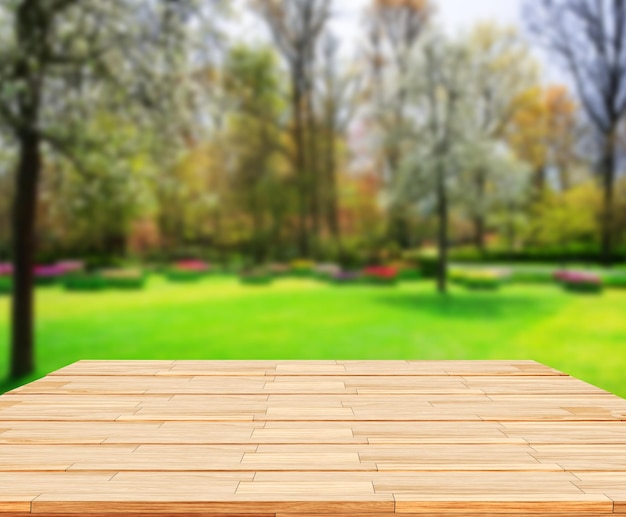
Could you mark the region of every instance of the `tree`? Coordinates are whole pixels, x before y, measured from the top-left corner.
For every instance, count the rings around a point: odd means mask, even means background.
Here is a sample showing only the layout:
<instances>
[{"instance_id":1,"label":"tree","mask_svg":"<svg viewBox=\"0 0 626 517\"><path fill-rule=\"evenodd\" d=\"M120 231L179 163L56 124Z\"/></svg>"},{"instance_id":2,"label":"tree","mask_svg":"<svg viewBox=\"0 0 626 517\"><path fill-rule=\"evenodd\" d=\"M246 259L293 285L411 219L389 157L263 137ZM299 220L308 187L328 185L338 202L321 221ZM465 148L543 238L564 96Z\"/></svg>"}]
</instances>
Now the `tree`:
<instances>
[{"instance_id":1,"label":"tree","mask_svg":"<svg viewBox=\"0 0 626 517\"><path fill-rule=\"evenodd\" d=\"M233 155L233 172L231 181L237 200L250 222L252 255L257 264L267 259L270 253L270 235L279 240L285 212L271 209L274 201L284 202L285 189L276 167L278 160L284 160L282 145L283 128L279 120L284 108L280 85L280 78L274 54L270 49L254 49L238 46L230 50L225 69L225 88L233 105L227 130L227 144Z\"/></svg>"},{"instance_id":2,"label":"tree","mask_svg":"<svg viewBox=\"0 0 626 517\"><path fill-rule=\"evenodd\" d=\"M314 173L318 170L315 131L315 119L313 115L313 101L314 65L318 41L330 16L330 8L331 0L255 0L253 4L266 22L270 29L274 40L289 68L291 88L291 102L293 122L293 136L295 156L295 175L297 179L299 209L298 226L298 246L300 255L306 257L310 255L311 234L308 221L312 220L314 233L319 223L319 200Z\"/></svg>"},{"instance_id":3,"label":"tree","mask_svg":"<svg viewBox=\"0 0 626 517\"><path fill-rule=\"evenodd\" d=\"M516 112L517 99L520 93L538 81L537 66L527 46L514 28L497 26L491 23L483 23L476 26L471 33L468 41L470 53L472 76L470 80L475 92L474 106L475 112L475 141L483 149L475 153L472 166L467 175L468 179L465 190L468 194L470 212L475 229L475 245L481 253L485 252L484 236L486 231L488 202L487 197L487 190L495 170L490 166L491 152L489 148L493 142L504 140L505 134Z\"/></svg>"},{"instance_id":4,"label":"tree","mask_svg":"<svg viewBox=\"0 0 626 517\"><path fill-rule=\"evenodd\" d=\"M366 59L371 77L370 95L373 102L373 123L379 129L380 151L378 166L387 190L395 190L403 157L399 143L409 123L407 117L407 76L410 72L410 63L411 55L420 41L434 14L433 4L427 0L372 0L367 17L368 29L368 47L366 51ZM407 214L407 207L403 205L402 199L392 196L393 202L388 205L389 236L405 246L409 245Z\"/></svg>"},{"instance_id":5,"label":"tree","mask_svg":"<svg viewBox=\"0 0 626 517\"><path fill-rule=\"evenodd\" d=\"M341 250L341 227L339 219L339 195L338 168L339 162L338 143L345 139L348 126L353 119L358 108L358 97L362 90L358 67L349 67L344 73L340 72L338 65L338 53L340 46L339 40L328 30L323 39L321 78L319 85L320 92L318 96L321 107L321 133L323 137L323 165L321 170L324 177L320 184L322 210L325 214L326 224L337 245Z\"/></svg>"},{"instance_id":6,"label":"tree","mask_svg":"<svg viewBox=\"0 0 626 517\"><path fill-rule=\"evenodd\" d=\"M572 185L571 170L576 158L576 147L579 137L577 118L577 106L563 85L550 85L545 87L534 86L519 94L516 100L516 110L507 133L507 140L519 157L530 165L534 170L533 187L535 200L541 199L546 189L546 179L548 167L555 167L558 171L561 190L568 190Z\"/></svg>"},{"instance_id":7,"label":"tree","mask_svg":"<svg viewBox=\"0 0 626 517\"><path fill-rule=\"evenodd\" d=\"M413 202L421 197L422 201L433 206L437 219L438 274L437 279L439 292L447 293L448 231L451 195L460 188L460 179L467 153L467 147L473 136L473 92L470 87L467 45L463 42L451 42L440 35L429 39L419 53L414 56L415 61L411 66L412 74L407 85L411 111L414 115L411 138L404 141L409 153L403 164L404 173L395 193L396 197Z\"/></svg>"},{"instance_id":8,"label":"tree","mask_svg":"<svg viewBox=\"0 0 626 517\"><path fill-rule=\"evenodd\" d=\"M620 0L530 0L527 5L527 18L529 28L567 70L576 85L578 96L587 118L599 137L599 160L598 167L603 187L602 261L608 266L612 265L615 227L614 222L614 197L615 183L618 166L616 152L618 125L626 111L626 3Z\"/></svg>"},{"instance_id":9,"label":"tree","mask_svg":"<svg viewBox=\"0 0 626 517\"><path fill-rule=\"evenodd\" d=\"M167 52L185 40L185 28L195 7L195 0L176 0L165 2L114 0L103 2L96 0L14 0L0 5L0 81L4 85L0 95L0 123L11 132L18 151L13 219L13 235L14 287L12 309L12 354L10 375L14 378L33 372L33 264L34 260L37 194L46 151L50 150L75 160L74 150L97 145L87 141L81 131L82 122L89 119L94 106L145 120L145 113L167 98L172 86L167 66Z\"/></svg>"}]
</instances>

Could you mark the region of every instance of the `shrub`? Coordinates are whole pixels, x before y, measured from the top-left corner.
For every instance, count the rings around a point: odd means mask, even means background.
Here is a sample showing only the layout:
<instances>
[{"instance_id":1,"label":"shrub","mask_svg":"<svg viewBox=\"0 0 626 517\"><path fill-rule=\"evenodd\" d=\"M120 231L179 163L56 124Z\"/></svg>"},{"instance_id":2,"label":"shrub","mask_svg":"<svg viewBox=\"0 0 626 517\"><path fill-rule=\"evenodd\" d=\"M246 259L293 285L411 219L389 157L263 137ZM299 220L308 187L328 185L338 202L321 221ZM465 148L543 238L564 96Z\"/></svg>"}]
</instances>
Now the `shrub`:
<instances>
[{"instance_id":1,"label":"shrub","mask_svg":"<svg viewBox=\"0 0 626 517\"><path fill-rule=\"evenodd\" d=\"M466 271L461 269L451 268L448 272L448 279L452 284L463 285L465 280L466 275Z\"/></svg>"},{"instance_id":2,"label":"shrub","mask_svg":"<svg viewBox=\"0 0 626 517\"><path fill-rule=\"evenodd\" d=\"M365 265L366 262L363 253L360 248L356 243L351 243L347 244L345 242L337 255L337 261L343 270L350 270L357 269Z\"/></svg>"},{"instance_id":3,"label":"shrub","mask_svg":"<svg viewBox=\"0 0 626 517\"><path fill-rule=\"evenodd\" d=\"M12 278L9 276L0 276L0 295L10 294L12 290Z\"/></svg>"},{"instance_id":4,"label":"shrub","mask_svg":"<svg viewBox=\"0 0 626 517\"><path fill-rule=\"evenodd\" d=\"M406 262L395 262L388 265L388 267L395 268L398 272L397 277L399 281L404 282L421 280L423 277L420 269L416 265Z\"/></svg>"},{"instance_id":5,"label":"shrub","mask_svg":"<svg viewBox=\"0 0 626 517\"><path fill-rule=\"evenodd\" d=\"M299 259L291 262L291 272L294 276L303 277L308 277L313 275L314 271L315 264L313 261L304 259Z\"/></svg>"},{"instance_id":6,"label":"shrub","mask_svg":"<svg viewBox=\"0 0 626 517\"><path fill-rule=\"evenodd\" d=\"M470 289L496 290L510 278L510 272L506 270L495 269L487 270L468 270L453 268L449 270L448 277L451 283L464 286Z\"/></svg>"},{"instance_id":7,"label":"shrub","mask_svg":"<svg viewBox=\"0 0 626 517\"><path fill-rule=\"evenodd\" d=\"M206 272L202 271L185 270L176 268L170 268L165 270L165 275L168 280L174 282L193 282L197 281L206 277Z\"/></svg>"},{"instance_id":8,"label":"shrub","mask_svg":"<svg viewBox=\"0 0 626 517\"><path fill-rule=\"evenodd\" d=\"M69 291L98 291L103 289L106 287L105 280L100 275L94 274L70 274L63 279L63 286Z\"/></svg>"},{"instance_id":9,"label":"shrub","mask_svg":"<svg viewBox=\"0 0 626 517\"><path fill-rule=\"evenodd\" d=\"M418 266L422 274L423 278L432 279L436 278L438 273L438 266L439 262L437 249L428 249L427 250L409 251L404 253L404 260L411 262L415 262Z\"/></svg>"},{"instance_id":10,"label":"shrub","mask_svg":"<svg viewBox=\"0 0 626 517\"><path fill-rule=\"evenodd\" d=\"M337 274L341 272L341 267L336 264L332 264L320 264L314 268L315 274L319 279L324 280L328 280L332 276Z\"/></svg>"},{"instance_id":11,"label":"shrub","mask_svg":"<svg viewBox=\"0 0 626 517\"><path fill-rule=\"evenodd\" d=\"M612 288L626 288L626 274L622 273L607 273L602 276L602 282L604 286Z\"/></svg>"},{"instance_id":12,"label":"shrub","mask_svg":"<svg viewBox=\"0 0 626 517\"><path fill-rule=\"evenodd\" d=\"M338 285L352 285L361 283L362 277L361 273L357 272L346 271L342 271L335 274L331 275L329 279L331 283Z\"/></svg>"},{"instance_id":13,"label":"shrub","mask_svg":"<svg viewBox=\"0 0 626 517\"><path fill-rule=\"evenodd\" d=\"M193 260L184 260L176 262L174 266L177 269L186 271L203 272L209 272L211 268L209 264L201 260L191 259Z\"/></svg>"},{"instance_id":14,"label":"shrub","mask_svg":"<svg viewBox=\"0 0 626 517\"><path fill-rule=\"evenodd\" d=\"M65 275L65 270L57 265L37 265L34 270L35 280L35 284L38 286L46 286L53 285L59 282Z\"/></svg>"},{"instance_id":15,"label":"shrub","mask_svg":"<svg viewBox=\"0 0 626 517\"><path fill-rule=\"evenodd\" d=\"M602 291L603 286L600 276L592 273L572 271L559 271L555 276L565 289L572 292L591 293L598 293Z\"/></svg>"},{"instance_id":16,"label":"shrub","mask_svg":"<svg viewBox=\"0 0 626 517\"><path fill-rule=\"evenodd\" d=\"M501 273L494 271L469 271L464 273L462 280L462 283L466 288L474 290L495 290L499 289L503 282L504 277Z\"/></svg>"},{"instance_id":17,"label":"shrub","mask_svg":"<svg viewBox=\"0 0 626 517\"><path fill-rule=\"evenodd\" d=\"M511 280L520 283L539 283L544 284L548 283L550 284L554 282L554 270L545 268L514 268L512 274Z\"/></svg>"},{"instance_id":18,"label":"shrub","mask_svg":"<svg viewBox=\"0 0 626 517\"><path fill-rule=\"evenodd\" d=\"M136 289L141 289L145 286L146 278L142 270L136 269L113 269L111 270L105 270L101 271L100 276L103 280L106 287L117 289L125 289L129 290Z\"/></svg>"},{"instance_id":19,"label":"shrub","mask_svg":"<svg viewBox=\"0 0 626 517\"><path fill-rule=\"evenodd\" d=\"M71 260L67 260L65 261L61 261L56 263L56 267L63 271L65 274L78 273L82 273L85 269L85 264L83 261Z\"/></svg>"},{"instance_id":20,"label":"shrub","mask_svg":"<svg viewBox=\"0 0 626 517\"><path fill-rule=\"evenodd\" d=\"M363 270L364 277L369 283L377 285L393 285L397 282L398 270L390 267L375 266L366 268Z\"/></svg>"},{"instance_id":21,"label":"shrub","mask_svg":"<svg viewBox=\"0 0 626 517\"><path fill-rule=\"evenodd\" d=\"M271 274L275 277L285 277L289 275L291 271L291 267L289 265L280 263L274 263L269 265L268 269Z\"/></svg>"},{"instance_id":22,"label":"shrub","mask_svg":"<svg viewBox=\"0 0 626 517\"><path fill-rule=\"evenodd\" d=\"M173 266L165 270L165 275L168 280L175 282L195 282L207 276L211 270L210 265L203 261L193 259L191 260L184 260L176 262Z\"/></svg>"}]
</instances>

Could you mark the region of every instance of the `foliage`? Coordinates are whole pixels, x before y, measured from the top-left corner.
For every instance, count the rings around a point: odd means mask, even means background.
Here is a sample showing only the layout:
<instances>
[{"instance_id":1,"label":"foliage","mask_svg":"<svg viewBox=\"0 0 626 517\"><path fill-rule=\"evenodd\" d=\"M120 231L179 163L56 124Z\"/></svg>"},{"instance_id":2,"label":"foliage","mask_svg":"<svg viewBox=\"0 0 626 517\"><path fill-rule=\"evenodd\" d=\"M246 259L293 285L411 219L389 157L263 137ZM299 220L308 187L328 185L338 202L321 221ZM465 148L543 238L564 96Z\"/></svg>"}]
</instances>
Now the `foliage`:
<instances>
[{"instance_id":1,"label":"foliage","mask_svg":"<svg viewBox=\"0 0 626 517\"><path fill-rule=\"evenodd\" d=\"M105 289L106 283L104 279L98 274L70 274L64 278L63 282L64 288L68 291L80 292L91 291L99 291Z\"/></svg>"},{"instance_id":2,"label":"foliage","mask_svg":"<svg viewBox=\"0 0 626 517\"><path fill-rule=\"evenodd\" d=\"M12 289L12 278L8 276L0 276L0 295L3 295L10 294Z\"/></svg>"},{"instance_id":3,"label":"foliage","mask_svg":"<svg viewBox=\"0 0 626 517\"><path fill-rule=\"evenodd\" d=\"M363 278L369 283L376 285L394 285L397 283L398 275L398 269L391 267L386 267L377 266L373 267L368 267L363 270Z\"/></svg>"},{"instance_id":4,"label":"foliage","mask_svg":"<svg viewBox=\"0 0 626 517\"><path fill-rule=\"evenodd\" d=\"M555 278L563 285L566 290L574 292L589 293L598 293L602 291L603 286L602 279L599 275L591 273L575 271L560 271L555 274Z\"/></svg>"}]
</instances>

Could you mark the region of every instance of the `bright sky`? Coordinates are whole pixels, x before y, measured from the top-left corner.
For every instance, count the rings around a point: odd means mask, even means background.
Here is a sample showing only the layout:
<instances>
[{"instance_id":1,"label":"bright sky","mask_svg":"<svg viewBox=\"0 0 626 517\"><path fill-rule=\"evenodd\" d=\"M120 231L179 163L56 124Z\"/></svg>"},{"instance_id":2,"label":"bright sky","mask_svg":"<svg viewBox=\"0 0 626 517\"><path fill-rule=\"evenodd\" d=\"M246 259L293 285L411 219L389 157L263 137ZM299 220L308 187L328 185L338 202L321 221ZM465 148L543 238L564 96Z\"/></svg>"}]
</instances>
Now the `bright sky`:
<instances>
[{"instance_id":1,"label":"bright sky","mask_svg":"<svg viewBox=\"0 0 626 517\"><path fill-rule=\"evenodd\" d=\"M447 32L451 34L470 28L477 22L486 21L492 21L504 25L513 25L523 32L523 22L521 12L523 0L432 0L437 9L437 22ZM361 22L364 10L371 0L334 0L334 15L332 25L335 33L342 40L342 54L347 57L351 55L359 44L363 30ZM248 39L254 40L265 34L265 29L258 18L246 16L237 26L236 32ZM537 56L544 64L544 69L549 80L563 80L563 76L548 63L541 52L537 52ZM247 0L234 0L241 5Z\"/></svg>"},{"instance_id":2,"label":"bright sky","mask_svg":"<svg viewBox=\"0 0 626 517\"><path fill-rule=\"evenodd\" d=\"M479 21L492 20L502 24L520 25L521 16L520 14L521 0L434 0L438 13L438 20L448 32L453 32L467 28ZM358 35L360 14L366 6L370 4L372 0L335 0L334 4L338 20L335 26L346 40L351 40L354 36Z\"/></svg>"}]
</instances>

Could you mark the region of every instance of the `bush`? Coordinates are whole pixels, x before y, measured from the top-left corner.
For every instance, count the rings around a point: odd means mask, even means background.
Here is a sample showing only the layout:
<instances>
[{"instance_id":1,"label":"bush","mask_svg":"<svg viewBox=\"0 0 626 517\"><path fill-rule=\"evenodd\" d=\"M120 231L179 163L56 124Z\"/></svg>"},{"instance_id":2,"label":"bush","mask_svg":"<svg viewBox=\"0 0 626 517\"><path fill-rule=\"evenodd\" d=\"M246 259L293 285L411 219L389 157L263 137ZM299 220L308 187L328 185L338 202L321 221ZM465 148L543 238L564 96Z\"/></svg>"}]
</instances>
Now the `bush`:
<instances>
[{"instance_id":1,"label":"bush","mask_svg":"<svg viewBox=\"0 0 626 517\"><path fill-rule=\"evenodd\" d=\"M363 272L364 278L368 283L376 285L393 285L397 284L398 270L390 267L384 267L376 266L365 268Z\"/></svg>"},{"instance_id":2,"label":"bush","mask_svg":"<svg viewBox=\"0 0 626 517\"><path fill-rule=\"evenodd\" d=\"M554 270L552 269L533 268L533 269L514 268L511 279L513 282L522 283L527 283L550 284L554 283Z\"/></svg>"},{"instance_id":3,"label":"bush","mask_svg":"<svg viewBox=\"0 0 626 517\"><path fill-rule=\"evenodd\" d=\"M330 264L321 264L315 267L315 276L319 279L324 281L329 280L332 276L337 274L341 272L341 267L338 265L328 263Z\"/></svg>"},{"instance_id":4,"label":"bush","mask_svg":"<svg viewBox=\"0 0 626 517\"><path fill-rule=\"evenodd\" d=\"M0 276L0 295L11 294L12 290L12 278L8 276Z\"/></svg>"},{"instance_id":5,"label":"bush","mask_svg":"<svg viewBox=\"0 0 626 517\"><path fill-rule=\"evenodd\" d=\"M397 279L402 282L415 281L421 280L423 277L420 269L414 264L408 262L402 261L392 262L388 267L395 268L398 272Z\"/></svg>"},{"instance_id":6,"label":"bush","mask_svg":"<svg viewBox=\"0 0 626 517\"><path fill-rule=\"evenodd\" d=\"M583 293L598 293L602 291L603 287L601 277L591 273L571 271L562 271L555 274L555 276L567 291Z\"/></svg>"},{"instance_id":7,"label":"bush","mask_svg":"<svg viewBox=\"0 0 626 517\"><path fill-rule=\"evenodd\" d=\"M289 276L291 272L291 268L289 265L280 263L274 263L269 265L268 269L271 275L275 277L285 277Z\"/></svg>"},{"instance_id":8,"label":"bush","mask_svg":"<svg viewBox=\"0 0 626 517\"><path fill-rule=\"evenodd\" d=\"M195 282L207 276L211 271L211 266L207 263L201 260L192 259L190 260L182 260L177 262L172 266L163 270L167 279L173 282Z\"/></svg>"},{"instance_id":9,"label":"bush","mask_svg":"<svg viewBox=\"0 0 626 517\"><path fill-rule=\"evenodd\" d=\"M100 276L96 274L73 274L65 277L63 281L64 288L70 291L99 291L105 288L106 286L104 279Z\"/></svg>"},{"instance_id":10,"label":"bush","mask_svg":"<svg viewBox=\"0 0 626 517\"><path fill-rule=\"evenodd\" d=\"M439 262L437 250L431 249L427 250L410 250L404 253L403 256L404 261L414 264L419 268L422 278L432 279L437 278L438 270L438 264Z\"/></svg>"},{"instance_id":11,"label":"bush","mask_svg":"<svg viewBox=\"0 0 626 517\"><path fill-rule=\"evenodd\" d=\"M100 276L103 280L106 287L116 289L124 289L128 290L141 289L145 286L146 277L142 271L137 269L125 270L117 270L103 270L100 274Z\"/></svg>"},{"instance_id":12,"label":"bush","mask_svg":"<svg viewBox=\"0 0 626 517\"><path fill-rule=\"evenodd\" d=\"M404 268L399 270L398 276L398 280L402 282L418 281L422 280L423 276L421 270L417 268Z\"/></svg>"},{"instance_id":13,"label":"bush","mask_svg":"<svg viewBox=\"0 0 626 517\"><path fill-rule=\"evenodd\" d=\"M458 285L462 285L469 289L484 290L495 290L505 283L510 276L510 272L503 270L473 270L451 269L448 275L451 282Z\"/></svg>"},{"instance_id":14,"label":"bush","mask_svg":"<svg viewBox=\"0 0 626 517\"><path fill-rule=\"evenodd\" d=\"M207 273L203 271L199 271L187 270L175 268L169 268L165 270L165 275L168 280L174 282L195 282L202 279L206 277Z\"/></svg>"},{"instance_id":15,"label":"bush","mask_svg":"<svg viewBox=\"0 0 626 517\"><path fill-rule=\"evenodd\" d=\"M467 288L473 290L495 290L499 289L503 282L503 280L499 275L489 272L472 272L465 275L463 281L463 285Z\"/></svg>"},{"instance_id":16,"label":"bush","mask_svg":"<svg viewBox=\"0 0 626 517\"><path fill-rule=\"evenodd\" d=\"M337 273L330 276L329 279L331 283L342 286L347 285L351 285L360 284L362 280L362 276L360 272L342 271Z\"/></svg>"},{"instance_id":17,"label":"bush","mask_svg":"<svg viewBox=\"0 0 626 517\"><path fill-rule=\"evenodd\" d=\"M364 254L357 242L352 242L350 243L344 243L337 255L337 261L341 268L347 271L359 269L364 266L366 262Z\"/></svg>"},{"instance_id":18,"label":"bush","mask_svg":"<svg viewBox=\"0 0 626 517\"><path fill-rule=\"evenodd\" d=\"M626 288L626 274L613 273L609 273L602 276L602 280L603 284L607 287L614 288Z\"/></svg>"},{"instance_id":19,"label":"bush","mask_svg":"<svg viewBox=\"0 0 626 517\"><path fill-rule=\"evenodd\" d=\"M57 284L65 275L66 273L63 268L56 265L38 265L34 267L35 286L48 286Z\"/></svg>"},{"instance_id":20,"label":"bush","mask_svg":"<svg viewBox=\"0 0 626 517\"><path fill-rule=\"evenodd\" d=\"M299 259L291 262L291 274L297 277L309 277L313 276L314 272L315 264L313 261L304 259Z\"/></svg>"}]
</instances>

